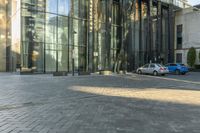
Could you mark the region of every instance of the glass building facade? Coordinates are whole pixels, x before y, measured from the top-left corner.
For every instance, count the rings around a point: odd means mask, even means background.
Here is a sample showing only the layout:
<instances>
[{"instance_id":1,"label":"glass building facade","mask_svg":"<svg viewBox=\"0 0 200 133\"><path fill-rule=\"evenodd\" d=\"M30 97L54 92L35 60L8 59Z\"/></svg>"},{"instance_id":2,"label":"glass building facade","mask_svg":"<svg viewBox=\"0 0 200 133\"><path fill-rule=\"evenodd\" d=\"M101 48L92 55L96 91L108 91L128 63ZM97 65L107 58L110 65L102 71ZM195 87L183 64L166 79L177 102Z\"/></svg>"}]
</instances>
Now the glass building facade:
<instances>
[{"instance_id":1,"label":"glass building facade","mask_svg":"<svg viewBox=\"0 0 200 133\"><path fill-rule=\"evenodd\" d=\"M32 69L35 72L44 73L60 71L72 72L73 68L77 71L84 71L94 72L102 70L107 70L114 71L121 70L132 71L148 62L157 62L162 63L173 62L174 25L174 8L173 3L164 2L156 0L13 0L11 2L12 8L10 21L13 22L11 27L12 37L10 44L7 45L8 57L7 62L9 71L13 71L16 66L20 64L22 68Z\"/></svg>"}]
</instances>

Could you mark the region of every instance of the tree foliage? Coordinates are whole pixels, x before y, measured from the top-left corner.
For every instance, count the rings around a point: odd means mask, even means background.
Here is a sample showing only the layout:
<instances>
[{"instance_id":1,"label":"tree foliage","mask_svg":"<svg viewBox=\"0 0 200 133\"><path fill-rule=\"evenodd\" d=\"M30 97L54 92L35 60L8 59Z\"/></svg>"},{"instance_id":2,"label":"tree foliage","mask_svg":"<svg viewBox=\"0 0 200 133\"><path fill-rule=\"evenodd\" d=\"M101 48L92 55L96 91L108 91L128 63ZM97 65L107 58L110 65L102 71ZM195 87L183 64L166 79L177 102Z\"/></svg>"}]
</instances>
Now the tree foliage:
<instances>
[{"instance_id":1,"label":"tree foliage","mask_svg":"<svg viewBox=\"0 0 200 133\"><path fill-rule=\"evenodd\" d=\"M187 62L190 67L193 67L195 63L196 57L196 51L194 47L191 47L188 52L187 57Z\"/></svg>"}]
</instances>

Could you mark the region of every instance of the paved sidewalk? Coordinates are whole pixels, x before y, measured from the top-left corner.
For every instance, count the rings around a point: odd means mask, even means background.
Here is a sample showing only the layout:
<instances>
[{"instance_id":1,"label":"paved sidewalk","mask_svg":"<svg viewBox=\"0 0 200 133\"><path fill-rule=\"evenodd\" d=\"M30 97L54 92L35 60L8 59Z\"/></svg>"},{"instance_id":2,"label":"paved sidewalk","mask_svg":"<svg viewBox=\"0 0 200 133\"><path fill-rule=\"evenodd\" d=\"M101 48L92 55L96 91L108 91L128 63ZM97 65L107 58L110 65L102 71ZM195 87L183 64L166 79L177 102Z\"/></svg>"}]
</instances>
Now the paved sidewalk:
<instances>
[{"instance_id":1,"label":"paved sidewalk","mask_svg":"<svg viewBox=\"0 0 200 133\"><path fill-rule=\"evenodd\" d=\"M161 77L157 78L152 76L138 75L134 74L124 75L102 76L84 76L54 77L51 75L26 75L22 76L18 75L4 73L0 73L0 132L3 133L200 133L200 84L195 84L196 80L196 74L193 80L191 75L188 81L192 81L194 82L184 82L180 80L168 80ZM174 76L170 76L166 78L171 78ZM187 81L187 77L183 79Z\"/></svg>"}]
</instances>

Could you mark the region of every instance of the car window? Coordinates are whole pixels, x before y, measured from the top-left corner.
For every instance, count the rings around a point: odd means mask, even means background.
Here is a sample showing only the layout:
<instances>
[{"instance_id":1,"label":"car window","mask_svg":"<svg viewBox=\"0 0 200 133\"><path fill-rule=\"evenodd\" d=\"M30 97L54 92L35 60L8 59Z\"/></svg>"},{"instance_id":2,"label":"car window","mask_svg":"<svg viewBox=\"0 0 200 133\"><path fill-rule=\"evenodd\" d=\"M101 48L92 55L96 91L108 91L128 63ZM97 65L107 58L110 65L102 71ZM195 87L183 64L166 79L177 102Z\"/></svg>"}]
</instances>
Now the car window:
<instances>
[{"instance_id":1,"label":"car window","mask_svg":"<svg viewBox=\"0 0 200 133\"><path fill-rule=\"evenodd\" d=\"M142 67L144 68L148 68L149 66L149 64L147 64Z\"/></svg>"},{"instance_id":2,"label":"car window","mask_svg":"<svg viewBox=\"0 0 200 133\"><path fill-rule=\"evenodd\" d=\"M155 68L155 66L156 65L152 64L151 63L150 68Z\"/></svg>"},{"instance_id":3,"label":"car window","mask_svg":"<svg viewBox=\"0 0 200 133\"><path fill-rule=\"evenodd\" d=\"M186 66L184 64L180 64L180 66Z\"/></svg>"}]
</instances>

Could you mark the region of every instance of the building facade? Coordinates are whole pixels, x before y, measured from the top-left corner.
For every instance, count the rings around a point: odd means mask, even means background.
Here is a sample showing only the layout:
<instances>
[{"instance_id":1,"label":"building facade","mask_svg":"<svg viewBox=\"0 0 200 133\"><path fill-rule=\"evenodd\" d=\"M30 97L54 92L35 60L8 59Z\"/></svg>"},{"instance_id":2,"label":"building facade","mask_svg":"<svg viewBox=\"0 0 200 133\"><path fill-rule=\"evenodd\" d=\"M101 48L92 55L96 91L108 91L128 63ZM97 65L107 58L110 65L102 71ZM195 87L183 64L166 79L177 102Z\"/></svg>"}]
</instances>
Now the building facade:
<instances>
[{"instance_id":1,"label":"building facade","mask_svg":"<svg viewBox=\"0 0 200 133\"><path fill-rule=\"evenodd\" d=\"M109 70L114 71L121 70L132 71L148 62L158 62L162 63L173 62L174 56L174 48L173 44L174 40L174 9L183 8L187 5L185 1L177 0L172 1L170 0L2 0L4 3L7 16L7 25L5 40L5 58L2 64L6 64L5 68L8 71L15 71L16 66L20 66L23 68L31 69L35 72L44 73L59 71L65 71L70 72L74 69L77 71L84 71L95 72L101 70Z\"/></svg>"},{"instance_id":2,"label":"building facade","mask_svg":"<svg viewBox=\"0 0 200 133\"><path fill-rule=\"evenodd\" d=\"M187 56L188 50L192 47L194 47L196 50L196 63L194 64L200 64L200 60L198 59L198 55L200 51L200 29L199 25L200 21L200 10L197 8L190 8L182 10L176 12L175 25L175 40L174 44L175 48L175 62L187 64Z\"/></svg>"},{"instance_id":3,"label":"building facade","mask_svg":"<svg viewBox=\"0 0 200 133\"><path fill-rule=\"evenodd\" d=\"M7 41L10 41L7 39L8 33L9 35L8 29L9 31L9 26L7 26L11 23L9 23L7 18L8 18L9 11L7 10L9 9L8 4L6 1L2 0L0 0L0 71L6 71L6 65L7 67L6 62L7 64L6 59L7 61L6 57L7 58L6 52L7 53L6 49L7 43L11 43Z\"/></svg>"}]
</instances>

